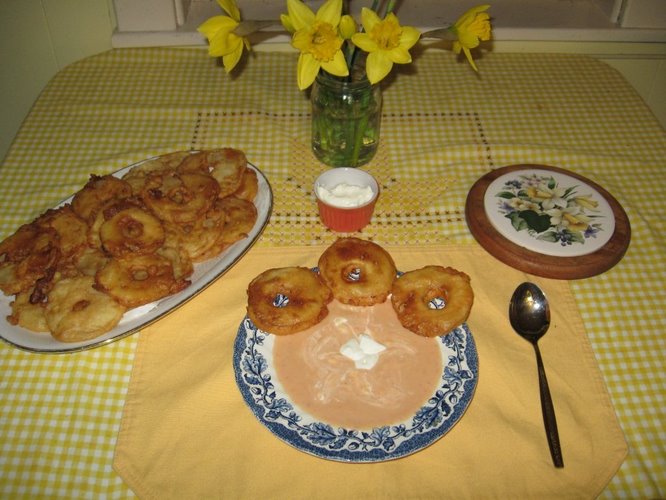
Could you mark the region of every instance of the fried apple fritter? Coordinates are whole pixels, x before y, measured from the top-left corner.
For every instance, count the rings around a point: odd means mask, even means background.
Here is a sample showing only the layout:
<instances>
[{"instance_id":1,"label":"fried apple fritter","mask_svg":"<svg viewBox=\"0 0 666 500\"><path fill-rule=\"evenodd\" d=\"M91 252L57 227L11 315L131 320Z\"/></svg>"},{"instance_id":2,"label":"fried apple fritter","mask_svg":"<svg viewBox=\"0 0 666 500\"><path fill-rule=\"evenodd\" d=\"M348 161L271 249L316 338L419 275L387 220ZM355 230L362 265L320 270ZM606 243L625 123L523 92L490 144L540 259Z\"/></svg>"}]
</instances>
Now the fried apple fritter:
<instances>
[{"instance_id":1,"label":"fried apple fritter","mask_svg":"<svg viewBox=\"0 0 666 500\"><path fill-rule=\"evenodd\" d=\"M111 330L118 324L126 309L108 295L93 288L94 278L86 276L73 277L58 281L50 292L45 309L45 319L52 336L62 342L78 342L97 337Z\"/></svg>"},{"instance_id":2,"label":"fried apple fritter","mask_svg":"<svg viewBox=\"0 0 666 500\"><path fill-rule=\"evenodd\" d=\"M190 284L188 280L176 278L172 262L167 258L157 254L150 254L146 255L132 255L121 258L113 258L97 273L95 280L97 289L106 293L112 297L119 303L128 308L134 308L158 300L182 290Z\"/></svg>"}]
</instances>

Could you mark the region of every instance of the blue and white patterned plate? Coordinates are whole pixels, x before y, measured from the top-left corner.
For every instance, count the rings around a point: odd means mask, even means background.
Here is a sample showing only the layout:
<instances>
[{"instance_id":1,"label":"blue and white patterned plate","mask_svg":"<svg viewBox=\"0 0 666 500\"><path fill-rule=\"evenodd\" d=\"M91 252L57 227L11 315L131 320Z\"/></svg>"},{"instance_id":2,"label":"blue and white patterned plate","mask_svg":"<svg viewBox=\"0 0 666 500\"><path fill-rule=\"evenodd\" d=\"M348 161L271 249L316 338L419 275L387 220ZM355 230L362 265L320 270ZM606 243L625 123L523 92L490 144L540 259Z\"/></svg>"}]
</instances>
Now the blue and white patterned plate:
<instances>
[{"instance_id":1,"label":"blue and white patterned plate","mask_svg":"<svg viewBox=\"0 0 666 500\"><path fill-rule=\"evenodd\" d=\"M422 450L446 434L460 419L471 402L478 380L478 356L471 332L465 323L439 341L443 363L443 371L437 388L425 405L409 419L398 424L366 430L362 430L336 427L316 419L296 406L282 388L272 365L272 355L275 336L256 328L246 316L239 328L234 347L234 366L237 384L247 404L261 423L280 439L302 451L322 458L344 462L380 462L403 457Z\"/></svg>"}]
</instances>

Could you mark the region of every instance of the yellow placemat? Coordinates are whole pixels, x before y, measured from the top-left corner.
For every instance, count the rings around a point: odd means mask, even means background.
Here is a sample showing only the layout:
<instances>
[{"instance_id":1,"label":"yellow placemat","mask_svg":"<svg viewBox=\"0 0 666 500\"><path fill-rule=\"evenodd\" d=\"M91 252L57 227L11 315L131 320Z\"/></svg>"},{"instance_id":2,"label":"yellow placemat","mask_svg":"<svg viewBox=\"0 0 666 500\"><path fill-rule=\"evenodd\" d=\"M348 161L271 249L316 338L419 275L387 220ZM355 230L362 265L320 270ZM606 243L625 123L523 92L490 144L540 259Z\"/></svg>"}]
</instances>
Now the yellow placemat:
<instances>
[{"instance_id":1,"label":"yellow placemat","mask_svg":"<svg viewBox=\"0 0 666 500\"><path fill-rule=\"evenodd\" d=\"M477 346L479 361L479 381L474 398L464 417L440 441L413 455L389 462L370 464L344 464L310 456L282 442L260 423L245 404L236 386L232 360L234 338L245 313L245 289L251 278L268 267L291 265L315 266L323 247L254 248L242 261L196 299L141 333L115 455L114 468L138 495L144 498L361 498L398 497L431 498L444 495L451 498L476 497L593 498L602 490L626 457L627 447L567 282L534 278L544 289L553 305L551 330L540 342L557 416L565 463L564 469L554 469L546 441L540 407L536 364L532 346L512 331L507 318L508 301L515 286L530 277L495 260L477 246L415 246L410 248L387 247L401 270L411 270L427 264L451 265L470 274L475 292L475 303L468 323Z\"/></svg>"}]
</instances>

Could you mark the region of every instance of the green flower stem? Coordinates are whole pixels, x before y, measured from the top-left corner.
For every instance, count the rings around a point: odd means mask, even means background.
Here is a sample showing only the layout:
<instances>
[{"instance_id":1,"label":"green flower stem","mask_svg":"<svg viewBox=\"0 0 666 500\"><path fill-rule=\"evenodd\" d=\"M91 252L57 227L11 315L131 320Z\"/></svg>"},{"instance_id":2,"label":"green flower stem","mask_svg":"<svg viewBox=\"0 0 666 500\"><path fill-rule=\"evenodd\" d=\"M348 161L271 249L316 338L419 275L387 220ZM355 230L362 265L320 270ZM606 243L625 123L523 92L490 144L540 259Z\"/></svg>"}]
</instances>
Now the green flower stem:
<instances>
[{"instance_id":1,"label":"green flower stem","mask_svg":"<svg viewBox=\"0 0 666 500\"><path fill-rule=\"evenodd\" d=\"M232 31L235 34L240 37L246 37L265 28L273 26L280 26L280 20L250 20L248 21L241 21L237 27Z\"/></svg>"},{"instance_id":2,"label":"green flower stem","mask_svg":"<svg viewBox=\"0 0 666 500\"><path fill-rule=\"evenodd\" d=\"M421 38L426 39L435 39L450 40L454 41L457 39L456 35L452 29L452 25L451 25L422 33Z\"/></svg>"},{"instance_id":3,"label":"green flower stem","mask_svg":"<svg viewBox=\"0 0 666 500\"><path fill-rule=\"evenodd\" d=\"M324 74L320 74L315 83L312 94L313 111L312 120L312 147L315 154L321 161L331 166L356 167L368 162L375 155L380 133L381 107L381 89L377 86L372 86L365 80L351 82Z\"/></svg>"},{"instance_id":4,"label":"green flower stem","mask_svg":"<svg viewBox=\"0 0 666 500\"><path fill-rule=\"evenodd\" d=\"M357 56L359 51L357 47L349 42L352 47L351 56L347 61L350 74L347 81L353 81L352 75L353 69L356 63ZM374 0L371 6L371 10L377 12L379 4L379 0ZM396 0L392 0L389 4L390 9L385 13L391 12L395 5ZM362 25L359 32L364 32L364 28Z\"/></svg>"},{"instance_id":5,"label":"green flower stem","mask_svg":"<svg viewBox=\"0 0 666 500\"><path fill-rule=\"evenodd\" d=\"M351 164L355 165L359 163L359 159L361 147L363 143L364 137L364 133L367 127L368 123L368 115L364 114L360 120L356 121L353 130L353 142L354 146L351 155Z\"/></svg>"}]
</instances>

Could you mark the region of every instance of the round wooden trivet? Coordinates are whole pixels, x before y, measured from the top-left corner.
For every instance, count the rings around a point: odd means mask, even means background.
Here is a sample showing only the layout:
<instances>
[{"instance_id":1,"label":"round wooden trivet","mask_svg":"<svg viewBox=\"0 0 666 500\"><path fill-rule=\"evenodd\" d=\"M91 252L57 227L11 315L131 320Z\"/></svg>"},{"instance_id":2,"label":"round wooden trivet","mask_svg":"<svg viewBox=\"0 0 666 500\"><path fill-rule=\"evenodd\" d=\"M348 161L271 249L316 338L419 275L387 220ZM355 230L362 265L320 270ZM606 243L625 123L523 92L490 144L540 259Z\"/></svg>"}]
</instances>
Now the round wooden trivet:
<instances>
[{"instance_id":1,"label":"round wooden trivet","mask_svg":"<svg viewBox=\"0 0 666 500\"><path fill-rule=\"evenodd\" d=\"M555 167L535 164L522 164L503 167L488 173L475 182L467 197L465 210L467 223L473 235L486 250L501 261L517 269L539 276L558 279L582 279L600 274L611 268L621 260L629 245L631 232L629 220L624 210L614 197L599 185L582 176L567 170ZM601 249L589 254L572 257L560 257L547 255L529 250L511 241L499 233L488 219L484 206L484 197L488 187L495 179L507 173L520 170L538 170L553 171L576 178L592 186L609 203L615 218L615 228L612 237Z\"/></svg>"}]
</instances>

